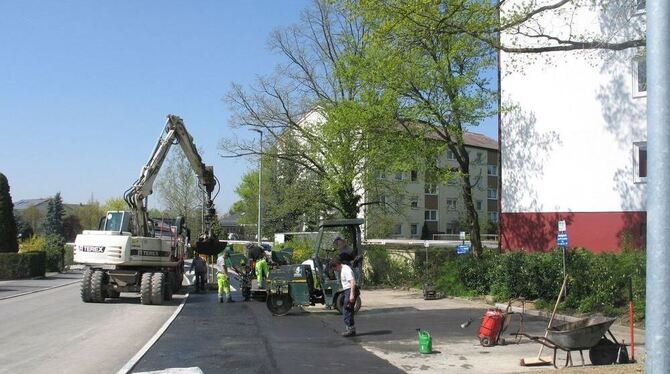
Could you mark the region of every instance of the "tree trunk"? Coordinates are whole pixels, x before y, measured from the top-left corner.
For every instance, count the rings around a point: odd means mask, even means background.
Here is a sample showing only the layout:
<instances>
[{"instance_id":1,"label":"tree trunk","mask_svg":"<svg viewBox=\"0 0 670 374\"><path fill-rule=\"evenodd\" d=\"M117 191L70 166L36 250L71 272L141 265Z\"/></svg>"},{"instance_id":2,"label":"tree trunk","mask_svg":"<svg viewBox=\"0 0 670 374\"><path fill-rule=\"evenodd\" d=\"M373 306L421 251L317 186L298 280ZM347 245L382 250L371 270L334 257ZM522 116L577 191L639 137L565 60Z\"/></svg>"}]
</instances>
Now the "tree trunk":
<instances>
[{"instance_id":1,"label":"tree trunk","mask_svg":"<svg viewBox=\"0 0 670 374\"><path fill-rule=\"evenodd\" d=\"M463 145L459 145L458 149L461 156L458 160L462 175L462 186L463 194L470 234L470 239L472 246L472 250L475 257L480 257L483 251L481 239L481 232L478 218L478 214L473 203L472 191L472 187L470 179L469 166L469 157L467 151Z\"/></svg>"}]
</instances>

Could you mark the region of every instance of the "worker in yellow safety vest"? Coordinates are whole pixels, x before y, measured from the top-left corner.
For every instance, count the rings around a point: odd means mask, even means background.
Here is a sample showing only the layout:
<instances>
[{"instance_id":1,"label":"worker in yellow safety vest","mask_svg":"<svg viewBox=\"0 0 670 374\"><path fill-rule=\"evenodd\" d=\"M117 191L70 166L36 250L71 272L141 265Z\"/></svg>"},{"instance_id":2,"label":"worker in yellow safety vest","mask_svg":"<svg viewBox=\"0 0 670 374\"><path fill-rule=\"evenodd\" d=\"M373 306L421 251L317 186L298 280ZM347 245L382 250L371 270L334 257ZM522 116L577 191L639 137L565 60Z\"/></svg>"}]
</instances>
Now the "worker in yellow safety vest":
<instances>
[{"instance_id":1,"label":"worker in yellow safety vest","mask_svg":"<svg viewBox=\"0 0 670 374\"><path fill-rule=\"evenodd\" d=\"M230 287L230 283L226 265L224 264L221 268L217 274L218 292L219 302L223 304L224 298L224 293L226 298L226 302L233 302Z\"/></svg>"},{"instance_id":2,"label":"worker in yellow safety vest","mask_svg":"<svg viewBox=\"0 0 670 374\"><path fill-rule=\"evenodd\" d=\"M269 267L265 256L261 256L261 258L256 262L255 269L259 288L264 289L265 287L265 281L269 276Z\"/></svg>"}]
</instances>

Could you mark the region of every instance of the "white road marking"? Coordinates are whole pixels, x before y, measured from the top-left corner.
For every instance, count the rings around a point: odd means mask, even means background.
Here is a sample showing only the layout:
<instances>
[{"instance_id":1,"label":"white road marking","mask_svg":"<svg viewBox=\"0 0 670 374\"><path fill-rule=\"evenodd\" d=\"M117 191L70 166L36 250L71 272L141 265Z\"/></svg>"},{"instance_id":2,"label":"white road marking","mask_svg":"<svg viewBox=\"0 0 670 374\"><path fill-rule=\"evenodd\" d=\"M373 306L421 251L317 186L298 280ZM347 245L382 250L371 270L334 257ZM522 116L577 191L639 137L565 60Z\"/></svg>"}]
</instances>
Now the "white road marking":
<instances>
[{"instance_id":1,"label":"white road marking","mask_svg":"<svg viewBox=\"0 0 670 374\"><path fill-rule=\"evenodd\" d=\"M182 310L189 295L188 293L187 293L179 306L172 315L161 327L151 339L116 373L119 374L125 374L129 373L133 368L162 335L167 329ZM175 372L180 374L193 373L202 373L199 368L194 368L199 371ZM186 368L189 369L194 369L192 368Z\"/></svg>"}]
</instances>

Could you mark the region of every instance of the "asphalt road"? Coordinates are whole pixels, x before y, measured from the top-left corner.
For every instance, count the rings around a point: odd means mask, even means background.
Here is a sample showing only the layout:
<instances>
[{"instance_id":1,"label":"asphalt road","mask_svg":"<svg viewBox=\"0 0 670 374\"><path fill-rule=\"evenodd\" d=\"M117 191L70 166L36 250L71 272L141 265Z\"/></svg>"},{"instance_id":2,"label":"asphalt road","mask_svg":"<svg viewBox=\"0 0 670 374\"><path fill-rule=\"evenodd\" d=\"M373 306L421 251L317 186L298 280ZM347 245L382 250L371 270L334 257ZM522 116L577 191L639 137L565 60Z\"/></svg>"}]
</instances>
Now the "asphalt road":
<instances>
[{"instance_id":1,"label":"asphalt road","mask_svg":"<svg viewBox=\"0 0 670 374\"><path fill-rule=\"evenodd\" d=\"M284 317L273 317L263 303L254 301L225 304L217 303L215 291L207 294L191 294L184 308L166 332L136 366L133 372L143 372L175 368L198 367L205 373L220 373L224 372L247 373L402 373L399 369L362 348L360 342L369 339L381 339L392 334L392 326L369 328L361 326L358 330L359 336L353 339L342 338L340 334L344 327L341 316L330 313L307 313L297 310Z\"/></svg>"},{"instance_id":2,"label":"asphalt road","mask_svg":"<svg viewBox=\"0 0 670 374\"><path fill-rule=\"evenodd\" d=\"M80 284L76 283L36 293L0 300L0 319L2 323L0 331L0 373L115 373L149 340L176 309L183 297L176 294L174 300L163 306L144 306L139 303L139 297L134 294L122 294L122 299L110 300L104 304L84 303L80 300L79 291ZM25 290L34 285L34 281L19 281L11 283L11 288ZM81 274L59 276L60 278L77 277ZM44 290L45 281L37 286ZM4 284L4 288L10 288L9 284Z\"/></svg>"}]
</instances>

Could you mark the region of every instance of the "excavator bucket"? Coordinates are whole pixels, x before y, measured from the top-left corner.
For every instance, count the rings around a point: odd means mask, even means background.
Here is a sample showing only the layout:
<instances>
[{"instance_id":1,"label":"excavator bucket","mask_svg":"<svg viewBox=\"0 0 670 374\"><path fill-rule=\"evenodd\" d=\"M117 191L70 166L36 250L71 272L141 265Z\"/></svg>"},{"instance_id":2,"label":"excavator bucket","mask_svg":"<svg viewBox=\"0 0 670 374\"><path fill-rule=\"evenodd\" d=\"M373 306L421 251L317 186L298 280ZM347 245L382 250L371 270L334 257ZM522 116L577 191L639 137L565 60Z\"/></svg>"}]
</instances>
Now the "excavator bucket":
<instances>
[{"instance_id":1,"label":"excavator bucket","mask_svg":"<svg viewBox=\"0 0 670 374\"><path fill-rule=\"evenodd\" d=\"M224 250L228 243L224 241L219 241L217 237L213 236L211 237L198 240L195 244L194 250L198 253L210 256L215 256Z\"/></svg>"}]
</instances>

